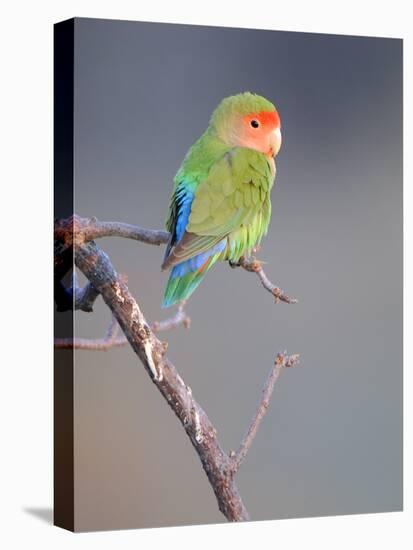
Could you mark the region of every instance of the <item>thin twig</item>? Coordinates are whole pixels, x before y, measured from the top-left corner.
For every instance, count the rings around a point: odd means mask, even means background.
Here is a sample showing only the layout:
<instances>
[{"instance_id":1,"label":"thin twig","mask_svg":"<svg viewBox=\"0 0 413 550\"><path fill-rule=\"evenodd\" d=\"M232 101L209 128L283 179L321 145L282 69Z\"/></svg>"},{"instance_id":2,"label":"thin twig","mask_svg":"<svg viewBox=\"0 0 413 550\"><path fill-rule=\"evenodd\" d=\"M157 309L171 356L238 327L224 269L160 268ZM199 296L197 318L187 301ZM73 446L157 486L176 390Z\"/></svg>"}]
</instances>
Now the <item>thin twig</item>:
<instances>
[{"instance_id":1,"label":"thin twig","mask_svg":"<svg viewBox=\"0 0 413 550\"><path fill-rule=\"evenodd\" d=\"M73 339L69 338L56 338L53 346L58 349L83 349L90 350L105 351L110 348L123 345L126 343L126 339L122 336L118 337L119 326L113 314L108 329L105 336L99 339L93 339L77 338Z\"/></svg>"},{"instance_id":2,"label":"thin twig","mask_svg":"<svg viewBox=\"0 0 413 550\"><path fill-rule=\"evenodd\" d=\"M127 344L128 340L124 335L118 336L118 332L119 326L114 317L112 317L111 323L106 334L103 338L94 339L78 338L56 338L54 344L55 349L72 349L96 351L106 351L115 347L121 347ZM151 328L154 333L164 332L172 330L182 325L184 328L189 329L191 320L184 308L184 304L181 304L175 314L169 318L162 321L156 321L152 323Z\"/></svg>"},{"instance_id":3,"label":"thin twig","mask_svg":"<svg viewBox=\"0 0 413 550\"><path fill-rule=\"evenodd\" d=\"M55 281L55 290L54 295L57 308L59 312L75 310L80 310L86 312L93 312L93 306L99 294L90 282L86 283L86 285L82 287L75 286L67 287L60 281Z\"/></svg>"},{"instance_id":4,"label":"thin twig","mask_svg":"<svg viewBox=\"0 0 413 550\"><path fill-rule=\"evenodd\" d=\"M99 295L99 293L89 281L85 286L80 288L76 287L74 288L75 304L75 310L81 310L87 312L92 312L94 303Z\"/></svg>"},{"instance_id":5,"label":"thin twig","mask_svg":"<svg viewBox=\"0 0 413 550\"><path fill-rule=\"evenodd\" d=\"M171 317L162 321L156 321L152 323L151 328L155 333L169 331L181 325L183 325L186 330L190 328L191 319L187 314L184 309L185 303L181 303L178 308L176 313Z\"/></svg>"},{"instance_id":6,"label":"thin twig","mask_svg":"<svg viewBox=\"0 0 413 550\"><path fill-rule=\"evenodd\" d=\"M97 220L86 229L84 234L86 241L104 237L118 237L127 238L140 241L149 244L158 245L167 243L170 237L170 233L160 230L152 230L125 223L117 222L102 222Z\"/></svg>"},{"instance_id":7,"label":"thin twig","mask_svg":"<svg viewBox=\"0 0 413 550\"><path fill-rule=\"evenodd\" d=\"M283 290L272 283L267 276L264 271L262 267L262 262L258 261L254 256L250 259L246 259L245 257L241 257L238 263L230 263L231 267L241 267L247 271L251 272L256 274L260 280L264 288L274 296L276 302L281 301L290 304L294 304L298 302L298 300L289 297Z\"/></svg>"},{"instance_id":8,"label":"thin twig","mask_svg":"<svg viewBox=\"0 0 413 550\"><path fill-rule=\"evenodd\" d=\"M274 365L268 377L264 386L259 404L248 429L243 438L237 451L230 454L232 461L232 468L234 473L236 473L253 442L261 422L267 411L274 388L276 382L280 374L282 368L287 367L291 367L297 364L299 360L299 354L289 355L284 352L277 355Z\"/></svg>"},{"instance_id":9,"label":"thin twig","mask_svg":"<svg viewBox=\"0 0 413 550\"><path fill-rule=\"evenodd\" d=\"M81 218L77 214L65 220L57 220L55 224L55 230L54 234L56 242L63 241L69 246L74 242L79 239L86 242L99 238L108 237L119 237L131 239L154 245L166 244L169 240L170 236L168 232L160 230L152 230L121 222L101 221L94 217L90 218Z\"/></svg>"},{"instance_id":10,"label":"thin twig","mask_svg":"<svg viewBox=\"0 0 413 550\"><path fill-rule=\"evenodd\" d=\"M125 337L121 336L111 341L105 338L97 339L75 338L74 339L68 338L56 338L53 346L57 349L75 349L79 350L102 351L106 351L112 348L116 347L120 347L126 345L127 341Z\"/></svg>"}]
</instances>

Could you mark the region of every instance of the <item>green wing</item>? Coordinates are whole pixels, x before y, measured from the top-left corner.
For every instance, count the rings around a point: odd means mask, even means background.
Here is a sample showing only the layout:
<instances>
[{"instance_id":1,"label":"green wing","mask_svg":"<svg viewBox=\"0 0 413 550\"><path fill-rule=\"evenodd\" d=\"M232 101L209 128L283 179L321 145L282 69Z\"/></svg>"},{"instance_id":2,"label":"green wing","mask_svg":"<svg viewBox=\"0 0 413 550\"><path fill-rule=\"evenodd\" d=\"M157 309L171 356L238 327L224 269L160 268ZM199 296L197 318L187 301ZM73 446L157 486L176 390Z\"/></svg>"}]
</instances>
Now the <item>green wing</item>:
<instances>
[{"instance_id":1,"label":"green wing","mask_svg":"<svg viewBox=\"0 0 413 550\"><path fill-rule=\"evenodd\" d=\"M192 203L191 212L184 236L171 252L165 263L164 268L180 263L211 248L228 235L241 227L251 223L269 199L269 194L274 178L274 173L265 155L251 149L243 148L234 148L228 152L218 161L211 168L206 179L199 184L195 191L195 196Z\"/></svg>"}]
</instances>

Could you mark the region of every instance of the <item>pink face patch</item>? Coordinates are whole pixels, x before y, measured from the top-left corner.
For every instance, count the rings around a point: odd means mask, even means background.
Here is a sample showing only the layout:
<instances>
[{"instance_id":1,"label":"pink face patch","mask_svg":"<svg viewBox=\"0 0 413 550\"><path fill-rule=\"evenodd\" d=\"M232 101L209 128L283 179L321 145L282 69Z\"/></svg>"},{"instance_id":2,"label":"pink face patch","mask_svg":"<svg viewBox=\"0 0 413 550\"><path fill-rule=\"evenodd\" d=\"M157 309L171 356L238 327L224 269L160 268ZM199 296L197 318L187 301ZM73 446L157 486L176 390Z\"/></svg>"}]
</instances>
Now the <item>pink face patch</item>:
<instances>
[{"instance_id":1,"label":"pink face patch","mask_svg":"<svg viewBox=\"0 0 413 550\"><path fill-rule=\"evenodd\" d=\"M243 117L245 123L250 124L252 120L257 120L262 127L270 131L277 128L280 128L281 124L280 118L277 111L262 111L264 112L248 114Z\"/></svg>"},{"instance_id":2,"label":"pink face patch","mask_svg":"<svg viewBox=\"0 0 413 550\"><path fill-rule=\"evenodd\" d=\"M241 117L241 126L237 132L237 144L241 146L251 148L273 157L273 147L274 131L280 128L281 124L279 114L275 111L263 111L258 113L251 113Z\"/></svg>"}]
</instances>

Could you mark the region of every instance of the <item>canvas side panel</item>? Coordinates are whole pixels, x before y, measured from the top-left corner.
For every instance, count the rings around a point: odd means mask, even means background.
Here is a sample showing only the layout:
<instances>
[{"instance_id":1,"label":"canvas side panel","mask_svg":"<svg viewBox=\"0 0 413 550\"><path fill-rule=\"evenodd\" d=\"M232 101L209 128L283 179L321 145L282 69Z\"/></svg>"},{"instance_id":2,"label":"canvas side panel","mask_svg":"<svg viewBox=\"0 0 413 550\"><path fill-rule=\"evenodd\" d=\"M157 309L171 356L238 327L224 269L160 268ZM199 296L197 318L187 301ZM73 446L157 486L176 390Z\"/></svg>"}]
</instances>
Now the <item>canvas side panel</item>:
<instances>
[{"instance_id":1,"label":"canvas side panel","mask_svg":"<svg viewBox=\"0 0 413 550\"><path fill-rule=\"evenodd\" d=\"M74 200L73 181L73 137L74 63L74 20L72 19L54 25L54 215L56 220L72 216ZM55 350L54 355L54 525L74 531L74 426L73 421L74 355L73 350ZM73 311L58 311L54 310L54 329L55 337L73 338ZM55 261L55 294L60 291L59 282L61 275ZM73 252L69 251L69 262L73 265Z\"/></svg>"}]
</instances>

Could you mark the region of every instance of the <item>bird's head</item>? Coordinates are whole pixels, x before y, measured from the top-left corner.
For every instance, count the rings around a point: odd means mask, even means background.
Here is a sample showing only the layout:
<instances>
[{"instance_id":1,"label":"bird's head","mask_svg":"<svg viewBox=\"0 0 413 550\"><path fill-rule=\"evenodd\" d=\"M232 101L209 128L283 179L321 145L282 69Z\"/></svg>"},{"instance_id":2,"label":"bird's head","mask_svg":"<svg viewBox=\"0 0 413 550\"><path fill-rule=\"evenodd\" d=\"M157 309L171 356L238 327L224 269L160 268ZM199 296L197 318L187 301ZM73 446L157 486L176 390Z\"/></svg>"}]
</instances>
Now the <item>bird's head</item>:
<instances>
[{"instance_id":1,"label":"bird's head","mask_svg":"<svg viewBox=\"0 0 413 550\"><path fill-rule=\"evenodd\" d=\"M209 128L225 143L233 147L239 146L254 149L271 157L277 155L281 146L281 125L280 118L276 109L272 103L263 97L249 92L245 92L223 99L212 115Z\"/></svg>"}]
</instances>

